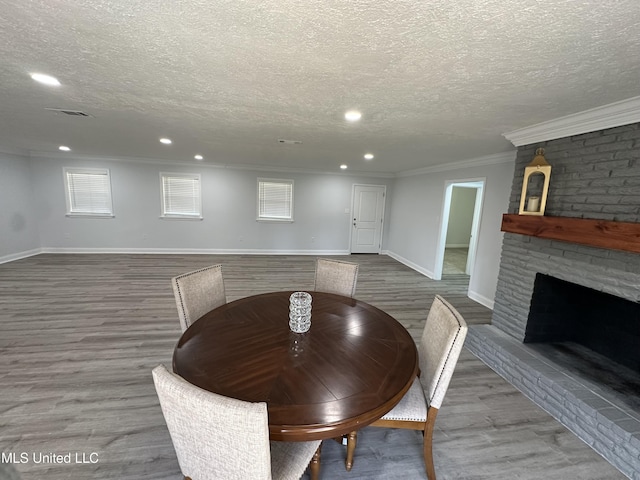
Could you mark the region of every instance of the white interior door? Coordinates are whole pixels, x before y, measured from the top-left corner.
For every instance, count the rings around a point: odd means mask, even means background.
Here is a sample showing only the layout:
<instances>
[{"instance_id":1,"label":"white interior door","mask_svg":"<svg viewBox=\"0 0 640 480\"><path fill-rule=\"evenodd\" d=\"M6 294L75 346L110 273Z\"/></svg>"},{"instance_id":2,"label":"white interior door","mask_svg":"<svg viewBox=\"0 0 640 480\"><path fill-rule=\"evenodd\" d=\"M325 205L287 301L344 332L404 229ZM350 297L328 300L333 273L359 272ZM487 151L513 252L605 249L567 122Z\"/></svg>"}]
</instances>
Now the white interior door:
<instances>
[{"instance_id":1,"label":"white interior door","mask_svg":"<svg viewBox=\"0 0 640 480\"><path fill-rule=\"evenodd\" d=\"M379 253L381 249L381 245L383 224L386 187L377 185L354 185L354 190L352 210L352 220L351 253Z\"/></svg>"}]
</instances>

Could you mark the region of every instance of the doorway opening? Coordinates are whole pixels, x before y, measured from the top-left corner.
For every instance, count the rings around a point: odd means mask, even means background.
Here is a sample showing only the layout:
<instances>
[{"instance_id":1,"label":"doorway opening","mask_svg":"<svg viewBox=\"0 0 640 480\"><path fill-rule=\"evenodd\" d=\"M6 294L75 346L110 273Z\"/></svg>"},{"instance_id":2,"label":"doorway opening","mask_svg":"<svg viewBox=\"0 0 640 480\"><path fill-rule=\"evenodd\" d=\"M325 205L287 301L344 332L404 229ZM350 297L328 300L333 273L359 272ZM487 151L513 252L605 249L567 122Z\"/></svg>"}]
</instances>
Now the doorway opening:
<instances>
[{"instance_id":1,"label":"doorway opening","mask_svg":"<svg viewBox=\"0 0 640 480\"><path fill-rule=\"evenodd\" d=\"M445 182L445 191L440 232L434 271L434 279L439 280L445 275L463 275L472 278L475 261L485 179L470 179L472 180L449 181Z\"/></svg>"}]
</instances>

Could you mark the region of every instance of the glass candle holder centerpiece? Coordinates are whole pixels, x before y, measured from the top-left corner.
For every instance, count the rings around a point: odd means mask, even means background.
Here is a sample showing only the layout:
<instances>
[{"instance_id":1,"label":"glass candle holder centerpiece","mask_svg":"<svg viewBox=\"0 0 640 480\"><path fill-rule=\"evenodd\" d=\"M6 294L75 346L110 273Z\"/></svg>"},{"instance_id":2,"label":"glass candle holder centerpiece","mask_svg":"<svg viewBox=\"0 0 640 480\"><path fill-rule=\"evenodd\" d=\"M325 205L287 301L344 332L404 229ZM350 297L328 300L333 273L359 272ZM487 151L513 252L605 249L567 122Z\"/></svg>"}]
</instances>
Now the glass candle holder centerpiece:
<instances>
[{"instance_id":1,"label":"glass candle holder centerpiece","mask_svg":"<svg viewBox=\"0 0 640 480\"><path fill-rule=\"evenodd\" d=\"M306 292L295 292L290 295L289 324L291 331L298 333L303 333L309 330L311 323L311 308L312 298L310 294Z\"/></svg>"}]
</instances>

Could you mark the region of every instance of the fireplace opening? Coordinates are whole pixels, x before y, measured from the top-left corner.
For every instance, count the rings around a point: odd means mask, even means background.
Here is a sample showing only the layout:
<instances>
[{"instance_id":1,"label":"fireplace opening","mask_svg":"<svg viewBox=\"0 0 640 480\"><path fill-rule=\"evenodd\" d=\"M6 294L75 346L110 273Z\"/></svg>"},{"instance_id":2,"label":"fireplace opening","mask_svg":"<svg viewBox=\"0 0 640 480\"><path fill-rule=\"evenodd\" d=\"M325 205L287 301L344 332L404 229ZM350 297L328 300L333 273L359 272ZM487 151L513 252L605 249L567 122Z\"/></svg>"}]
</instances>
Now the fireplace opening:
<instances>
[{"instance_id":1,"label":"fireplace opening","mask_svg":"<svg viewBox=\"0 0 640 480\"><path fill-rule=\"evenodd\" d=\"M569 373L582 379L592 387L607 396L615 398L621 406L630 407L636 415L640 414L640 304L606 293L595 290L550 276L538 273L535 280L529 315L525 333L524 342Z\"/></svg>"}]
</instances>

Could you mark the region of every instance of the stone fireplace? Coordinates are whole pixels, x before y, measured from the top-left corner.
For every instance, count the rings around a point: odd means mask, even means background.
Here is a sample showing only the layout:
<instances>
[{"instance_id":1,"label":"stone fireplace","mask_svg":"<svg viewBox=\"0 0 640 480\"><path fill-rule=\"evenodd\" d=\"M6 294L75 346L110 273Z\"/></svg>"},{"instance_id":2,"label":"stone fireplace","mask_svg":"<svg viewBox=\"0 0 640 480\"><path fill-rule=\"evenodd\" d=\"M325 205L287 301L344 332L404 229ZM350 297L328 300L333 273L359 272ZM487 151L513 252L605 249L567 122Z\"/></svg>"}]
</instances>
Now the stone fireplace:
<instances>
[{"instance_id":1,"label":"stone fireplace","mask_svg":"<svg viewBox=\"0 0 640 480\"><path fill-rule=\"evenodd\" d=\"M608 460L629 478L640 480L640 359L640 254L512 233L505 233L492 324L470 327L466 345L476 355ZM640 223L640 123L519 147L508 213L514 214L518 211L524 166L530 162L537 147L545 148L547 160L553 167L545 216L578 218ZM528 323L537 316L540 324ZM558 298L554 290L565 289ZM557 304L551 308L543 302Z\"/></svg>"}]
</instances>

